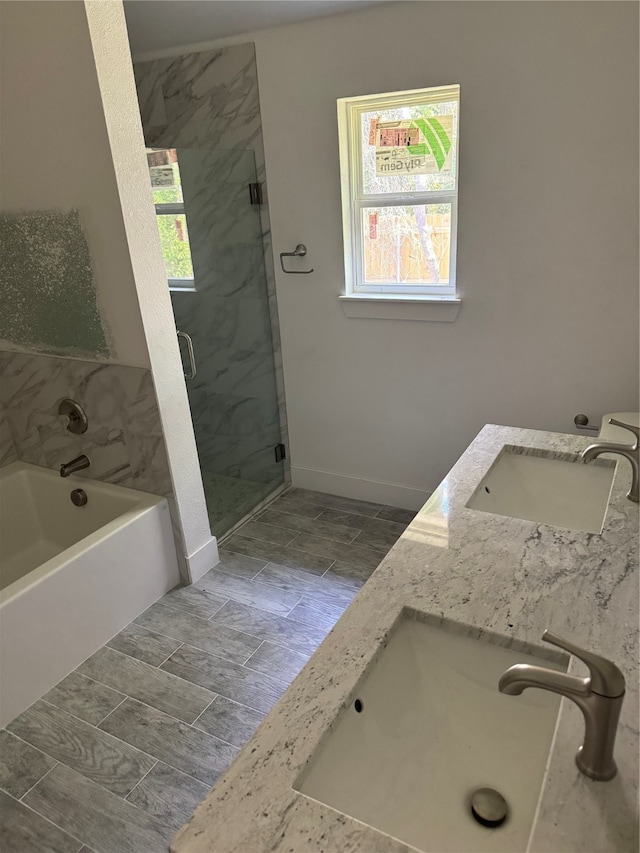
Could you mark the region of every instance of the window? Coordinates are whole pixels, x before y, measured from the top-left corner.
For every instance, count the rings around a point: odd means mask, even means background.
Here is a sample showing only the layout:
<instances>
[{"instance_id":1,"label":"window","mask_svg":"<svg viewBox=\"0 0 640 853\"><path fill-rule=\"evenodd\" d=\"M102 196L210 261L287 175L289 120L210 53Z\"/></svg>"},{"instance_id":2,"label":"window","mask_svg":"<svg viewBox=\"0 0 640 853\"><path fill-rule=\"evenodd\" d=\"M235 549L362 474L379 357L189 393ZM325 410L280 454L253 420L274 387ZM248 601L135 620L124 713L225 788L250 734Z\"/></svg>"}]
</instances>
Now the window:
<instances>
[{"instance_id":1,"label":"window","mask_svg":"<svg viewBox=\"0 0 640 853\"><path fill-rule=\"evenodd\" d=\"M339 136L345 246L346 299L355 298L434 301L439 300L456 301L455 259L456 253L459 89L458 85L338 100Z\"/></svg>"},{"instance_id":2,"label":"window","mask_svg":"<svg viewBox=\"0 0 640 853\"><path fill-rule=\"evenodd\" d=\"M155 206L163 256L165 263L169 288L173 290L195 290L195 284L181 181L177 153L176 149L147 149L147 157Z\"/></svg>"}]
</instances>

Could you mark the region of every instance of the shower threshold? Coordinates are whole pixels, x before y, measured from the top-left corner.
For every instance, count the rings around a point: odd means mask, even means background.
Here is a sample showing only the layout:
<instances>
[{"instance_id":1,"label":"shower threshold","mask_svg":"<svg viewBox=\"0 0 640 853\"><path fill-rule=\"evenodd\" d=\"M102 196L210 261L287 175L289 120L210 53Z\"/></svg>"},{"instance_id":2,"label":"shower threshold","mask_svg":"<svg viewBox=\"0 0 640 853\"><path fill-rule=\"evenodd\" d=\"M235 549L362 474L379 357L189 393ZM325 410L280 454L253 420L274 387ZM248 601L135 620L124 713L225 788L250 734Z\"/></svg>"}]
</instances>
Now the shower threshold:
<instances>
[{"instance_id":1,"label":"shower threshold","mask_svg":"<svg viewBox=\"0 0 640 853\"><path fill-rule=\"evenodd\" d=\"M282 492L290 484L282 483L274 487L273 484L240 479L217 474L203 475L203 482L212 533L220 540L223 536L228 536L238 527Z\"/></svg>"}]
</instances>

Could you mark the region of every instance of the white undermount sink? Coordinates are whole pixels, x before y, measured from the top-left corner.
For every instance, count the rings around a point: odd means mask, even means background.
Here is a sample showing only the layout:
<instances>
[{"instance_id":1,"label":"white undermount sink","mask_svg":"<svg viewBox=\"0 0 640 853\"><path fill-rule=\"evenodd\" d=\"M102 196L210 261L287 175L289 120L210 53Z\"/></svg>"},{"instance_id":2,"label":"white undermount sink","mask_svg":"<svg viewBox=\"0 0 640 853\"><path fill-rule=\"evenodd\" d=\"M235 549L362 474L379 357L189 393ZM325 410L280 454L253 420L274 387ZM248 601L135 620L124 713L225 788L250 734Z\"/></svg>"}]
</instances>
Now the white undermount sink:
<instances>
[{"instance_id":1,"label":"white undermount sink","mask_svg":"<svg viewBox=\"0 0 640 853\"><path fill-rule=\"evenodd\" d=\"M583 532L600 534L603 527L615 469L615 461L600 459L585 464L579 457L568 454L549 453L541 450L505 445L490 469L466 504L467 508Z\"/></svg>"},{"instance_id":2,"label":"white undermount sink","mask_svg":"<svg viewBox=\"0 0 640 853\"><path fill-rule=\"evenodd\" d=\"M498 678L513 663L532 663L566 670L556 662L565 658L542 650L543 659L495 644L497 638L469 636L467 627L448 622L441 626L425 616L404 610L387 645L370 666L349 701L327 731L294 786L296 790L427 853L499 851L525 851L531 830L559 708L559 697L542 690L530 690L515 698L498 692ZM509 811L505 824L492 830L476 822L469 807L472 793L483 786L495 789L507 800Z\"/></svg>"}]
</instances>

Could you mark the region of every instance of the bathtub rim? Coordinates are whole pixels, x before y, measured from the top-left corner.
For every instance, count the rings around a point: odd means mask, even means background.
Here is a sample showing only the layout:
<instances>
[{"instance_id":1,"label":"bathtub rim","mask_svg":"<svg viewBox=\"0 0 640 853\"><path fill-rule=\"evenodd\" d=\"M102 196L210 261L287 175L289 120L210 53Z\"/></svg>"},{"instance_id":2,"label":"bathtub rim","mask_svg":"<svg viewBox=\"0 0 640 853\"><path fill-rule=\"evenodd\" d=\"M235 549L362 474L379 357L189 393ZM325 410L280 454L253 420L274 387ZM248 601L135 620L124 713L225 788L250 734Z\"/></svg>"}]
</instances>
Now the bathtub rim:
<instances>
[{"instance_id":1,"label":"bathtub rim","mask_svg":"<svg viewBox=\"0 0 640 853\"><path fill-rule=\"evenodd\" d=\"M4 605L23 594L44 578L63 569L71 559L75 559L88 551L98 542L113 534L116 530L128 526L138 518L164 503L170 515L169 504L166 497L144 492L124 486L72 475L65 479L65 485L74 488L82 488L90 494L93 490L106 491L128 499L128 505L122 513L31 570L0 591L0 614ZM32 470L39 476L49 476L54 479L58 476L55 470L19 460L0 468L0 479L6 479L12 474Z\"/></svg>"}]
</instances>

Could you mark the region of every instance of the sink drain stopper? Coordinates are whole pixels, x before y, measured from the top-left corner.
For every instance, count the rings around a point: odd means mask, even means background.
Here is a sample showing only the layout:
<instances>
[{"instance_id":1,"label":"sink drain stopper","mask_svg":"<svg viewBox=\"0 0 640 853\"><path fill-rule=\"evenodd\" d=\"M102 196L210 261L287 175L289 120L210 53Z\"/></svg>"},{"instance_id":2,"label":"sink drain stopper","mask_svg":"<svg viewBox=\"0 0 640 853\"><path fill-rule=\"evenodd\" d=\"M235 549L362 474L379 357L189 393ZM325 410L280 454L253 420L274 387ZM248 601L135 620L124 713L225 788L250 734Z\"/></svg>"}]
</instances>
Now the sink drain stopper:
<instances>
[{"instance_id":1,"label":"sink drain stopper","mask_svg":"<svg viewBox=\"0 0 640 853\"><path fill-rule=\"evenodd\" d=\"M471 801L471 810L474 818L482 825L491 828L499 827L504 823L507 817L508 809L507 803L504 797L496 790L489 788L479 788L472 794Z\"/></svg>"}]
</instances>

